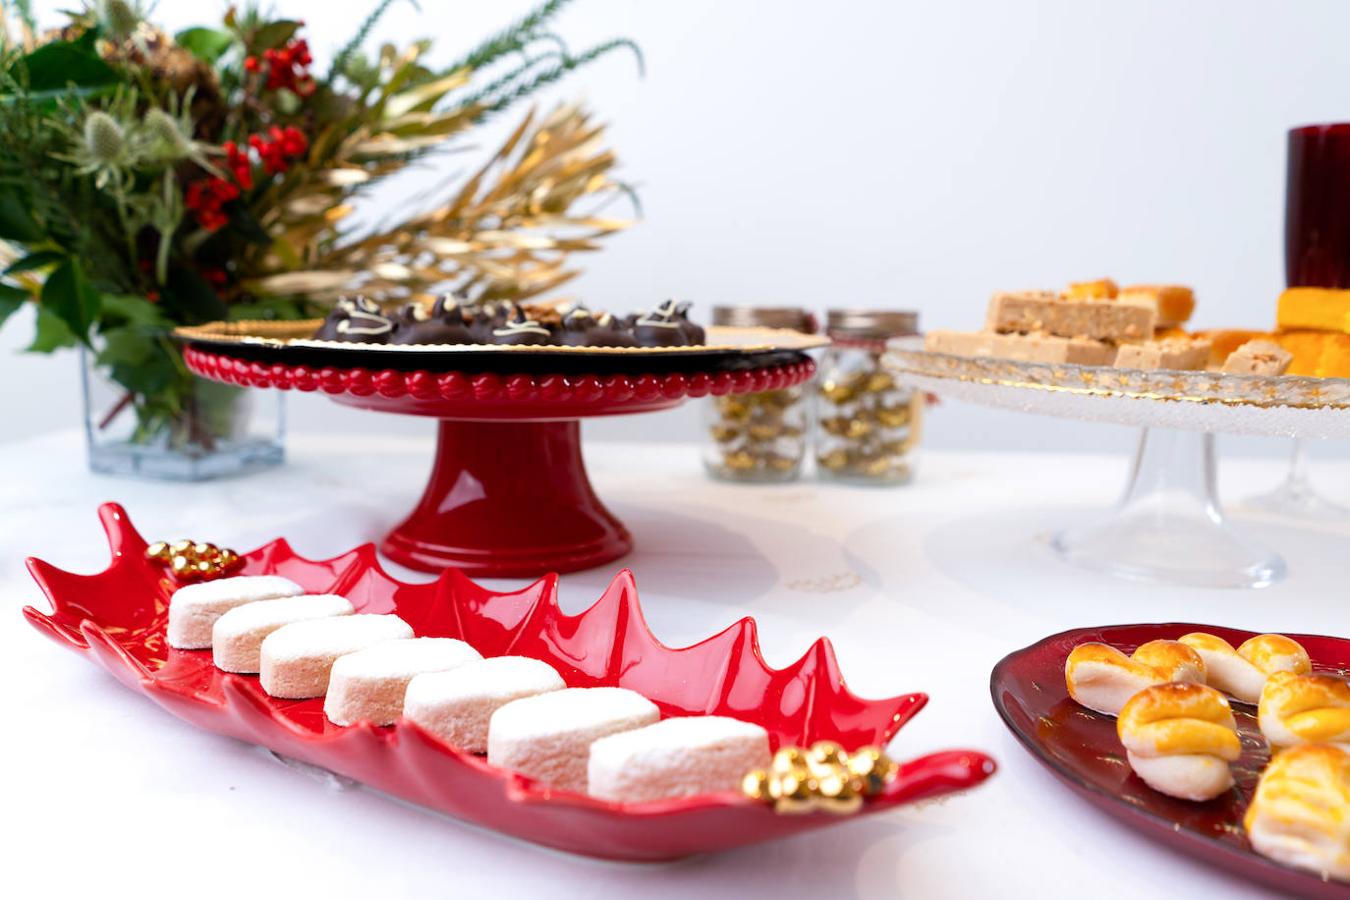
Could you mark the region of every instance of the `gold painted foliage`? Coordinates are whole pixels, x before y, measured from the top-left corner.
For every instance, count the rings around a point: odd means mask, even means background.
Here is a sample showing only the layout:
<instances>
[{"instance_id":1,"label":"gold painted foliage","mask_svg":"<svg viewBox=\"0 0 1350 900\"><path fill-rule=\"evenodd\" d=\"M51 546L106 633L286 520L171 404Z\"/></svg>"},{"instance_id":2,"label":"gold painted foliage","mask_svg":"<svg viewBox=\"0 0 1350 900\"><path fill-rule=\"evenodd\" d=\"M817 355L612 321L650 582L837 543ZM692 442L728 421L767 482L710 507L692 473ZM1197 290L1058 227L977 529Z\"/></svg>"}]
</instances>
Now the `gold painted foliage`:
<instances>
[{"instance_id":1,"label":"gold painted foliage","mask_svg":"<svg viewBox=\"0 0 1350 900\"><path fill-rule=\"evenodd\" d=\"M407 152L443 141L472 122L473 109L442 116L421 109L430 96L395 96L385 109L394 113L381 129L361 128L341 140L330 166L320 170L304 189L296 190L263 223L276 234L274 244L262 266L264 274L248 286L262 294L301 293L325 300L356 289L381 299L424 296L437 289L459 288L483 299L526 300L557 287L578 274L568 264L571 253L599 250L599 239L629 226L632 220L600 216L600 208L627 189L609 176L617 159L602 143L603 130L580 105L560 105L543 117L532 109L491 157L443 202L393 225L362 234L344 234L341 224L354 210L345 200L356 186L404 168ZM450 90L452 78L422 87Z\"/></svg>"}]
</instances>

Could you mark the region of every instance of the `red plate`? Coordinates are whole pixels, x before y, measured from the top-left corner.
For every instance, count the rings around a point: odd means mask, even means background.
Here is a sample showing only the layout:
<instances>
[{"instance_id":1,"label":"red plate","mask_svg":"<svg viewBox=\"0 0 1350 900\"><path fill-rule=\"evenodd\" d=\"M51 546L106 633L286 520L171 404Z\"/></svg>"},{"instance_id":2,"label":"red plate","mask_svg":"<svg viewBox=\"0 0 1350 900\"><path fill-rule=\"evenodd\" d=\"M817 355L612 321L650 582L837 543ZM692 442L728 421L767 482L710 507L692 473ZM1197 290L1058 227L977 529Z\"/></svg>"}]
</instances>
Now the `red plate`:
<instances>
[{"instance_id":1,"label":"red plate","mask_svg":"<svg viewBox=\"0 0 1350 900\"><path fill-rule=\"evenodd\" d=\"M116 503L98 510L114 557L100 575L74 575L32 558L28 568L52 604L52 615L25 607L29 623L63 645L85 652L128 686L191 723L351 777L380 790L520 838L579 854L635 861L665 860L763 841L843 821L826 813L786 817L736 794L699 796L637 805L615 804L549 788L446 745L414 725L337 727L324 719L321 700L272 700L260 688L256 678L224 674L212 665L210 652L170 650L163 641L168 599L177 585L164 569L144 559L145 543ZM245 554L241 574L280 574L313 592L343 593L360 612L399 614L422 636L461 637L486 656L513 654L539 658L555 666L571 687L616 685L637 690L657 703L664 715L721 713L762 724L775 746L833 739L850 748L870 743L885 744L928 700L923 693L866 701L847 691L829 642L821 638L797 663L779 671L766 665L759 650L754 621L747 618L693 647L666 648L647 630L630 573L623 570L593 607L576 616L565 615L556 604L557 575L550 575L517 592L491 593L452 569L428 584L404 584L384 573L370 544L322 562L299 558L282 539ZM881 795L869 799L860 815L978 785L994 771L993 760L974 750L944 751L906 763Z\"/></svg>"},{"instance_id":2,"label":"red plate","mask_svg":"<svg viewBox=\"0 0 1350 900\"><path fill-rule=\"evenodd\" d=\"M1157 639L1173 639L1198 630L1219 636L1236 646L1257 633L1201 624L1172 623L1110 626L1072 630L1048 637L1003 659L991 673L993 703L1007 726L1037 760L1095 806L1171 847L1220 866L1232 874L1308 897L1350 897L1350 885L1325 881L1314 874L1286 867L1255 853L1246 837L1241 820L1261 772L1269 760L1269 750L1259 731L1254 708L1234 701L1233 708L1245 752L1233 766L1236 788L1208 803L1190 803L1153 791L1131 771L1116 733L1116 720L1078 705L1068 695L1063 672L1071 649L1082 642L1099 641L1131 654L1140 644ZM1290 634L1308 650L1316 670L1344 674L1350 663L1350 640L1325 636Z\"/></svg>"}]
</instances>

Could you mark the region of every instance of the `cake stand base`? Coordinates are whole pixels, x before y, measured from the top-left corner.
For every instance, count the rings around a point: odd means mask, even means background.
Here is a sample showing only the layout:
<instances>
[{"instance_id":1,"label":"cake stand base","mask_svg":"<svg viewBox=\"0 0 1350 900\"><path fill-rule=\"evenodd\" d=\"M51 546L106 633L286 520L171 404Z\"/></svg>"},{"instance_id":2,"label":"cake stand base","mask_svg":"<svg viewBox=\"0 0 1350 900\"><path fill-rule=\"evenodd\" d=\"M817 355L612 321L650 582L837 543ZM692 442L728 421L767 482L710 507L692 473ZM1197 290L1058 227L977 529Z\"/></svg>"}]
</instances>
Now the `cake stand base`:
<instances>
[{"instance_id":1,"label":"cake stand base","mask_svg":"<svg viewBox=\"0 0 1350 900\"><path fill-rule=\"evenodd\" d=\"M392 560L415 570L438 572L451 566L471 575L491 577L527 577L550 571L567 572L598 566L628 554L633 542L621 522L603 506L591 487L582 459L579 421L517 422L440 420L431 477L415 510L383 540L380 550Z\"/></svg>"},{"instance_id":2,"label":"cake stand base","mask_svg":"<svg viewBox=\"0 0 1350 900\"><path fill-rule=\"evenodd\" d=\"M1283 483L1273 490L1263 494L1247 498L1242 505L1250 509L1294 519L1329 521L1343 520L1350 516L1350 509L1327 499L1317 492L1310 480L1307 470L1306 450L1302 439L1294 438L1292 447L1290 467Z\"/></svg>"},{"instance_id":3,"label":"cake stand base","mask_svg":"<svg viewBox=\"0 0 1350 900\"><path fill-rule=\"evenodd\" d=\"M1216 497L1214 436L1208 433L1143 429L1126 493L1115 513L1103 522L1058 533L1051 542L1061 558L1072 564L1121 577L1147 581L1208 587L1265 587L1285 577L1286 565L1278 555L1240 535L1228 525Z\"/></svg>"}]
</instances>

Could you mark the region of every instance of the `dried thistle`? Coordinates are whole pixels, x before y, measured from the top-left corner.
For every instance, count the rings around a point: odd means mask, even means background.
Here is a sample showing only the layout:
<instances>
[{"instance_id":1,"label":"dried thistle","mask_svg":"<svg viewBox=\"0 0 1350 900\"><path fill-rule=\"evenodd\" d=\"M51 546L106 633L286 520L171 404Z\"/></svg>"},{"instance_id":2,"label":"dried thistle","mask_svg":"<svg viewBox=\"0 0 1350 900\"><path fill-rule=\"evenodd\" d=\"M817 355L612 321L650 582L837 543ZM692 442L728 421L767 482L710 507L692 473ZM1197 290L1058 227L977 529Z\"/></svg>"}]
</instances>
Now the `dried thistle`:
<instances>
[{"instance_id":1,"label":"dried thistle","mask_svg":"<svg viewBox=\"0 0 1350 900\"><path fill-rule=\"evenodd\" d=\"M86 114L79 130L71 133L71 150L60 157L76 165L77 174L94 176L94 185L100 189L119 186L130 177L130 169L134 162L131 143L127 137L127 128L112 115L102 110L90 110Z\"/></svg>"},{"instance_id":2,"label":"dried thistle","mask_svg":"<svg viewBox=\"0 0 1350 900\"><path fill-rule=\"evenodd\" d=\"M121 41L129 39L134 33L144 18L143 12L138 6L123 0L99 0L96 7L97 17L104 33L110 40Z\"/></svg>"}]
</instances>

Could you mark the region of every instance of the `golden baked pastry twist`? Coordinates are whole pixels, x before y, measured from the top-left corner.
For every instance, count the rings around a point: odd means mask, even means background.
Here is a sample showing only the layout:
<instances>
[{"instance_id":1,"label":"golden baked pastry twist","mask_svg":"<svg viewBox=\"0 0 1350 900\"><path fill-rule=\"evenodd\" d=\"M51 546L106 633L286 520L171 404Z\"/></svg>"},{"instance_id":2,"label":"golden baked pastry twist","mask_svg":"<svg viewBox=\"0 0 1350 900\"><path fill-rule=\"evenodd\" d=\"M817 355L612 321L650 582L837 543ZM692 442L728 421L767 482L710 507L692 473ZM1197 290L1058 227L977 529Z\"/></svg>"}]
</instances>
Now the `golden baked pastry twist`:
<instances>
[{"instance_id":1,"label":"golden baked pastry twist","mask_svg":"<svg viewBox=\"0 0 1350 900\"><path fill-rule=\"evenodd\" d=\"M1253 848L1262 854L1290 866L1313 871L1325 877L1350 881L1350 751L1332 745L1305 744L1278 754L1263 773L1243 820Z\"/></svg>"},{"instance_id":2,"label":"golden baked pastry twist","mask_svg":"<svg viewBox=\"0 0 1350 900\"><path fill-rule=\"evenodd\" d=\"M1205 683L1205 664L1193 649L1176 641L1157 640L1144 643L1130 657L1107 644L1092 642L1077 645L1067 657L1065 675L1069 695L1079 703L1091 709L1110 715L1117 715L1127 700L1147 686L1179 681Z\"/></svg>"},{"instance_id":3,"label":"golden baked pastry twist","mask_svg":"<svg viewBox=\"0 0 1350 900\"><path fill-rule=\"evenodd\" d=\"M1258 704L1258 720L1261 731L1273 748L1284 748L1307 743L1339 744L1350 751L1350 683L1341 677L1325 674L1294 674L1277 672L1267 680Z\"/></svg>"},{"instance_id":4,"label":"golden baked pastry twist","mask_svg":"<svg viewBox=\"0 0 1350 900\"><path fill-rule=\"evenodd\" d=\"M1133 770L1153 789L1178 798L1195 801L1212 799L1230 788L1233 780L1229 764L1241 755L1241 745L1234 718L1226 698L1217 690L1202 684L1177 682L1147 687L1129 699L1119 714L1116 731L1127 751L1127 758Z\"/></svg>"},{"instance_id":5,"label":"golden baked pastry twist","mask_svg":"<svg viewBox=\"0 0 1350 900\"><path fill-rule=\"evenodd\" d=\"M1205 633L1190 633L1177 639L1195 650L1206 663L1206 683L1246 703L1257 704L1266 679L1275 672L1280 671L1302 674L1311 671L1311 662L1305 649L1297 642L1283 635L1267 634L1252 637L1236 648L1220 637Z\"/></svg>"}]
</instances>

